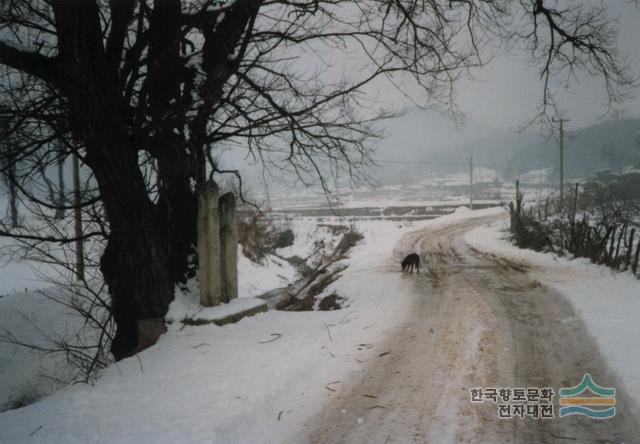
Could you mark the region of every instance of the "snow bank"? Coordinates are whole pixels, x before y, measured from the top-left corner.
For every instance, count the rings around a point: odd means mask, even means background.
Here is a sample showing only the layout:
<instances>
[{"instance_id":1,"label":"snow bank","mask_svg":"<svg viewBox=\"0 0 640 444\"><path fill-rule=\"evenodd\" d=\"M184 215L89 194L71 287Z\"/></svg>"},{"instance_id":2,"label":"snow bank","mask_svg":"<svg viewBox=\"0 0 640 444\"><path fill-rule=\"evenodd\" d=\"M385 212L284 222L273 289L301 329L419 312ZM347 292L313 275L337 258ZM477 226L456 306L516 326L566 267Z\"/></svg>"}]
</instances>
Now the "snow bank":
<instances>
[{"instance_id":1,"label":"snow bank","mask_svg":"<svg viewBox=\"0 0 640 444\"><path fill-rule=\"evenodd\" d=\"M238 287L239 297L256 297L268 290L285 286L293 281L296 275L296 270L291 264L273 255L267 255L264 260L264 264L257 264L248 259L242 252L242 248L239 245L238 258L238 263L239 283Z\"/></svg>"},{"instance_id":2,"label":"snow bank","mask_svg":"<svg viewBox=\"0 0 640 444\"><path fill-rule=\"evenodd\" d=\"M532 276L564 295L571 303L576 313L585 323L610 367L621 379L624 386L624 390L635 405L636 412L640 417L640 348L637 343L640 332L640 281L628 273L617 273L606 267L595 265L583 258L571 260L552 255L517 248L508 241L506 231L509 221L501 221L470 231L466 236L466 242L479 250L490 252L518 261L533 265Z\"/></svg>"},{"instance_id":3,"label":"snow bank","mask_svg":"<svg viewBox=\"0 0 640 444\"><path fill-rule=\"evenodd\" d=\"M195 322L204 323L218 323L229 317L252 311L264 306L266 312L266 305L265 301L260 299L247 297L234 299L227 303L214 307L203 307L191 298L187 299L186 295L178 293L175 299L171 304L165 319L168 323L179 323L183 320L188 319Z\"/></svg>"},{"instance_id":4,"label":"snow bank","mask_svg":"<svg viewBox=\"0 0 640 444\"><path fill-rule=\"evenodd\" d=\"M288 227L294 232L294 240L293 245L276 250L279 256L289 258L295 256L302 258L306 258L314 253L314 245L318 240L329 239L332 237L327 227L319 227L317 221L311 218L298 219Z\"/></svg>"}]
</instances>

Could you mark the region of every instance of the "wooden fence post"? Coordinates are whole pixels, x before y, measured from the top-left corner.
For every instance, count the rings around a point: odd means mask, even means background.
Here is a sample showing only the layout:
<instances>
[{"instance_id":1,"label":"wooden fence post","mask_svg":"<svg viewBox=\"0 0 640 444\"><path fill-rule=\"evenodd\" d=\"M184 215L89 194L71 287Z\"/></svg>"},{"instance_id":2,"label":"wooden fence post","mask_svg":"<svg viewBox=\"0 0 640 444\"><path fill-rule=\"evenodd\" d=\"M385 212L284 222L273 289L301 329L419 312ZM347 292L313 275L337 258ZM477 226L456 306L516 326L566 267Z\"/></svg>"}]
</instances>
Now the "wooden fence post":
<instances>
[{"instance_id":1,"label":"wooden fence post","mask_svg":"<svg viewBox=\"0 0 640 444\"><path fill-rule=\"evenodd\" d=\"M633 250L634 243L635 237L635 233L636 229L632 228L630 233L629 240L626 253L625 264L625 270L628 270L630 266L631 257Z\"/></svg>"},{"instance_id":2,"label":"wooden fence post","mask_svg":"<svg viewBox=\"0 0 640 444\"><path fill-rule=\"evenodd\" d=\"M625 237L627 228L627 224L625 223L622 227L621 231L619 232L618 239L616 245L615 252L614 265L615 269L619 269L620 264L619 257L620 247L623 237Z\"/></svg>"},{"instance_id":3,"label":"wooden fence post","mask_svg":"<svg viewBox=\"0 0 640 444\"><path fill-rule=\"evenodd\" d=\"M220 257L220 236L218 204L218 189L214 181L209 181L200 192L198 198L198 210L197 243L199 266L198 274L201 305L207 307L219 305L221 300Z\"/></svg>"},{"instance_id":4,"label":"wooden fence post","mask_svg":"<svg viewBox=\"0 0 640 444\"><path fill-rule=\"evenodd\" d=\"M637 244L635 256L632 269L634 276L637 272L639 259L640 259L640 240Z\"/></svg>"},{"instance_id":5,"label":"wooden fence post","mask_svg":"<svg viewBox=\"0 0 640 444\"><path fill-rule=\"evenodd\" d=\"M608 254L608 258L606 261L607 264L612 264L614 259L614 254L615 238L618 227L619 226L615 225L613 227L613 232L612 230Z\"/></svg>"},{"instance_id":6,"label":"wooden fence post","mask_svg":"<svg viewBox=\"0 0 640 444\"><path fill-rule=\"evenodd\" d=\"M220 234L221 282L221 292L222 302L228 302L238 297L238 275L237 271L238 253L238 239L236 217L236 203L234 194L229 192L220 197L219 202Z\"/></svg>"}]
</instances>

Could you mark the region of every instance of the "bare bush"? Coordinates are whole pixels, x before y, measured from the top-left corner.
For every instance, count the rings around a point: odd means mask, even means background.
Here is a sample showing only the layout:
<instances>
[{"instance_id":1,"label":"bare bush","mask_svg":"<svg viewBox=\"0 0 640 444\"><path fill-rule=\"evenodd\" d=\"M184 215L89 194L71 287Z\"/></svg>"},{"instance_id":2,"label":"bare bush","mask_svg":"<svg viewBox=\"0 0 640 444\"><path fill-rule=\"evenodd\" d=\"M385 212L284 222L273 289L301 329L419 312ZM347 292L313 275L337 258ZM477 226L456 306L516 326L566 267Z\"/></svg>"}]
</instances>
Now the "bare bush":
<instances>
[{"instance_id":1,"label":"bare bush","mask_svg":"<svg viewBox=\"0 0 640 444\"><path fill-rule=\"evenodd\" d=\"M276 240L274 246L276 249L289 247L289 246L293 245L295 238L295 233L289 228L287 228L279 232Z\"/></svg>"},{"instance_id":2,"label":"bare bush","mask_svg":"<svg viewBox=\"0 0 640 444\"><path fill-rule=\"evenodd\" d=\"M586 183L581 190L577 183L573 195L563 202L554 201L545 203L544 217L540 208L531 207L526 209L522 206L523 196L519 194L515 202L509 204L511 215L511 231L514 243L520 247L539 251L543 250L580 257L589 258L592 262L606 265L614 269L623 271L630 270L636 275L640 253L640 237L636 236L640 222L640 198L635 188L640 189L640 179L629 177L622 177L611 181L595 181Z\"/></svg>"},{"instance_id":3,"label":"bare bush","mask_svg":"<svg viewBox=\"0 0 640 444\"><path fill-rule=\"evenodd\" d=\"M241 213L238 222L238 240L242 248L244 255L252 261L258 263L262 263L266 255L272 251L278 237L278 234L271 220L258 211L253 209L247 209Z\"/></svg>"},{"instance_id":4,"label":"bare bush","mask_svg":"<svg viewBox=\"0 0 640 444\"><path fill-rule=\"evenodd\" d=\"M336 254L340 255L344 255L360 241L365 237L357 230L355 226L351 226L348 231L344 233L341 239L336 248Z\"/></svg>"}]
</instances>

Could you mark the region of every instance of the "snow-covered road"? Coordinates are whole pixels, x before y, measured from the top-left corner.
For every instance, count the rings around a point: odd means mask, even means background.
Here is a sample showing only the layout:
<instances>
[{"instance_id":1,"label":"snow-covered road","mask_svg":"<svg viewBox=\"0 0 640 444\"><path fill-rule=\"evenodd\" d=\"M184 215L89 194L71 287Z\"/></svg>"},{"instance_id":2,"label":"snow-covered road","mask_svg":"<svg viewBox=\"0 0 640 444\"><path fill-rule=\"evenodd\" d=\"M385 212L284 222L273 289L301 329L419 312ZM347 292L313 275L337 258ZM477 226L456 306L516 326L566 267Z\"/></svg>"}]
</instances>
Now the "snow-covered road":
<instances>
[{"instance_id":1,"label":"snow-covered road","mask_svg":"<svg viewBox=\"0 0 640 444\"><path fill-rule=\"evenodd\" d=\"M418 243L428 271L420 276L404 276L413 281L411 316L378 346L385 354L372 362L345 387L320 413L307 422L305 440L312 442L382 443L387 442L477 443L636 442L640 432L637 420L630 412L624 392L618 391L616 401L617 416L609 420L598 420L575 416L559 418L555 396L555 419L498 419L497 406L490 402L471 404L469 389L475 387L552 387L557 395L559 388L578 385L585 373L590 373L596 382L607 387L614 386L616 381L583 324L574 313L571 305L563 296L532 278L526 265L475 250L464 242L464 233L497 218L493 216L455 223L435 229L420 230L404 237L394 252L397 260ZM352 421L355 413L359 418L357 422Z\"/></svg>"}]
</instances>

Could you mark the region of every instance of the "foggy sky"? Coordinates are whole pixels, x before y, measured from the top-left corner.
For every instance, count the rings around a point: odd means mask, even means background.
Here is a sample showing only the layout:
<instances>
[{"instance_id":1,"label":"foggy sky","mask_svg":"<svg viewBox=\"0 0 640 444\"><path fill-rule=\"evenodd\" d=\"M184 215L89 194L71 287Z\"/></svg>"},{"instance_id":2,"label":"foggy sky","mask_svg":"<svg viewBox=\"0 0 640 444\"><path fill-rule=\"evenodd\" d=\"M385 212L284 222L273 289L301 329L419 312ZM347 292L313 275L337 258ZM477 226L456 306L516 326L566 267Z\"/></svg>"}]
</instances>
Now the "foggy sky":
<instances>
[{"instance_id":1,"label":"foggy sky","mask_svg":"<svg viewBox=\"0 0 640 444\"><path fill-rule=\"evenodd\" d=\"M524 54L503 56L493 61L484 70L476 72L477 81L465 81L461 84L458 100L461 107L472 118L499 128L514 128L520 126L534 115L531 105L541 103L541 86L539 72L539 67L530 65ZM584 79L580 84L573 87L571 93L560 94L561 101L560 105L570 120L570 127L579 128L599 122L607 109L606 95L599 79ZM634 74L640 74L640 10L623 0L612 0L607 2L613 16L619 16L620 34L620 47L629 57ZM640 89L632 99L626 101L621 107L629 117L640 117Z\"/></svg>"},{"instance_id":2,"label":"foggy sky","mask_svg":"<svg viewBox=\"0 0 640 444\"><path fill-rule=\"evenodd\" d=\"M474 79L465 79L458 84L457 104L470 119L503 129L515 129L521 127L535 115L536 107L542 101L542 84L540 80L540 67L532 64L531 59L525 52L511 54L502 54L494 59L486 66L473 72ZM557 95L561 109L571 121L568 127L577 129L601 122L607 111L607 98L600 79L582 78L580 84L574 84L569 93L559 91ZM619 17L620 35L619 48L628 56L634 75L640 75L640 10L625 0L609 0L607 4L612 17ZM632 97L619 107L629 117L640 117L640 88ZM404 102L399 93L394 93L395 97L388 97L391 101L398 104Z\"/></svg>"}]
</instances>

